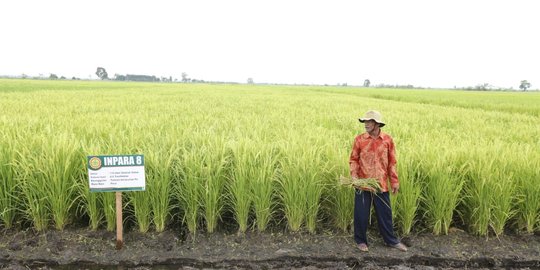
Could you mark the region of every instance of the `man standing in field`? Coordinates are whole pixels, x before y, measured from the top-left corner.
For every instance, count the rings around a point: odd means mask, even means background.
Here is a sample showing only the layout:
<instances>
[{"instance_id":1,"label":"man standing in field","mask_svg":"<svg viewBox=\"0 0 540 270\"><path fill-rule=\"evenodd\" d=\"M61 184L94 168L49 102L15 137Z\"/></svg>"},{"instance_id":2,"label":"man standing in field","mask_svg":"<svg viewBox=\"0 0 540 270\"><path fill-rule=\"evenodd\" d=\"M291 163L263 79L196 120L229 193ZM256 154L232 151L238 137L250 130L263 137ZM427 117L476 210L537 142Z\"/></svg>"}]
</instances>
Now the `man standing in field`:
<instances>
[{"instance_id":1,"label":"man standing in field","mask_svg":"<svg viewBox=\"0 0 540 270\"><path fill-rule=\"evenodd\" d=\"M361 251L368 252L367 231L371 205L373 201L375 209L379 231L382 236L384 241L388 246L396 248L402 251L407 251L407 247L398 240L393 229L388 182L390 179L390 189L394 195L399 191L399 183L396 168L396 161L395 146L391 136L381 131L381 129L385 124L382 119L382 115L377 111L368 111L359 121L364 124L365 132L355 137L349 162L350 166L350 171L352 178L373 178L379 181L381 188L381 192L375 192L371 190L356 189L354 211L354 239Z\"/></svg>"}]
</instances>

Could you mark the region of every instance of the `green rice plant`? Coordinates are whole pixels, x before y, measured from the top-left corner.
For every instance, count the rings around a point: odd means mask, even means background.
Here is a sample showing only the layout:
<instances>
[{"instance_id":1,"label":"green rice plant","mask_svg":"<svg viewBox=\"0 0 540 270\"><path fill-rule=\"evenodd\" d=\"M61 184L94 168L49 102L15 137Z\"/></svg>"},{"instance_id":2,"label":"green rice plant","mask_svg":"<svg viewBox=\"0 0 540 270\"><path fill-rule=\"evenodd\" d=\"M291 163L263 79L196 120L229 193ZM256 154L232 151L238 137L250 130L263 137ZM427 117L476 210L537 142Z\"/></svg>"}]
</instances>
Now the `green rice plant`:
<instances>
[{"instance_id":1,"label":"green rice plant","mask_svg":"<svg viewBox=\"0 0 540 270\"><path fill-rule=\"evenodd\" d=\"M468 154L471 161L468 164L468 169L465 173L464 195L465 194L463 203L464 207L464 221L467 226L469 232L481 236L487 236L492 215L493 205L493 200L496 199L494 191L496 181L499 181L492 172L497 166L494 159L486 159L482 158L487 150L480 149Z\"/></svg>"},{"instance_id":2,"label":"green rice plant","mask_svg":"<svg viewBox=\"0 0 540 270\"><path fill-rule=\"evenodd\" d=\"M282 172L278 181L280 185L279 195L281 202L281 206L289 229L293 232L299 231L305 219L305 215L307 211L306 207L307 195L305 191L307 188L307 181L304 181L301 169L296 166L296 159L289 153L279 161L282 169Z\"/></svg>"},{"instance_id":3,"label":"green rice plant","mask_svg":"<svg viewBox=\"0 0 540 270\"><path fill-rule=\"evenodd\" d=\"M473 173L471 177L466 182L464 187L465 197L465 207L467 215L466 219L470 232L480 236L483 236L487 235L490 221L492 206L491 206L493 199L493 190L492 183L486 175L483 175L483 171L479 170L480 173Z\"/></svg>"},{"instance_id":4,"label":"green rice plant","mask_svg":"<svg viewBox=\"0 0 540 270\"><path fill-rule=\"evenodd\" d=\"M339 185L335 185L333 192L333 204L335 212L334 213L334 222L335 226L343 232L347 232L352 224L353 223L354 201L354 189L347 187Z\"/></svg>"},{"instance_id":5,"label":"green rice plant","mask_svg":"<svg viewBox=\"0 0 540 270\"><path fill-rule=\"evenodd\" d=\"M149 205L151 208L151 218L157 232L163 232L171 216L172 205L171 200L173 196L173 181L174 173L176 168L179 149L176 144L160 147L156 149L151 149L145 157L145 165L147 169L146 179L147 187L145 193L149 200Z\"/></svg>"},{"instance_id":6,"label":"green rice plant","mask_svg":"<svg viewBox=\"0 0 540 270\"><path fill-rule=\"evenodd\" d=\"M135 220L139 232L145 233L149 230L151 222L152 216L151 202L149 197L146 191L136 191L127 193L129 199L129 203L132 207L132 214Z\"/></svg>"},{"instance_id":7,"label":"green rice plant","mask_svg":"<svg viewBox=\"0 0 540 270\"><path fill-rule=\"evenodd\" d=\"M38 141L40 143L40 147L39 151L26 152L25 157L20 160L26 164L31 164L25 174L22 186L23 194L27 206L27 210L32 217L34 225L38 231L44 230L47 226L50 217L53 221L56 229L62 230L69 221L71 212L77 200L78 186L81 182L81 179L84 172L84 157L80 148L68 137L64 135L56 135L56 144L51 144L45 136Z\"/></svg>"},{"instance_id":8,"label":"green rice plant","mask_svg":"<svg viewBox=\"0 0 540 270\"><path fill-rule=\"evenodd\" d=\"M536 230L540 230L540 173L538 169L540 166L540 156L536 150L526 149L525 151L521 152L522 156L515 165L514 176L514 180L517 181L517 210L516 214L519 228L524 229L528 233L532 233Z\"/></svg>"},{"instance_id":9,"label":"green rice plant","mask_svg":"<svg viewBox=\"0 0 540 270\"><path fill-rule=\"evenodd\" d=\"M253 142L244 141L232 147L233 157L232 163L233 164L231 180L228 186L228 194L230 194L230 203L237 223L239 227L239 232L244 233L248 227L248 220L251 207L253 202L253 198L251 190L252 183L255 179L256 170L259 170L257 157L259 153L255 153L253 145Z\"/></svg>"},{"instance_id":10,"label":"green rice plant","mask_svg":"<svg viewBox=\"0 0 540 270\"><path fill-rule=\"evenodd\" d=\"M116 227L116 200L115 193L113 192L104 192L102 193L98 193L98 197L102 203L101 204L103 207L103 212L106 224L106 230L109 231L115 231Z\"/></svg>"},{"instance_id":11,"label":"green rice plant","mask_svg":"<svg viewBox=\"0 0 540 270\"><path fill-rule=\"evenodd\" d=\"M331 215L335 226L343 232L347 232L352 224L353 223L354 201L354 189L337 183L331 188L330 199ZM329 171L329 179L334 179L334 181L339 182L339 177L345 175L349 175L348 156L345 151L345 148L333 147L331 151L328 151L328 156L329 162L335 164Z\"/></svg>"},{"instance_id":12,"label":"green rice plant","mask_svg":"<svg viewBox=\"0 0 540 270\"><path fill-rule=\"evenodd\" d=\"M491 188L491 205L490 226L495 234L498 236L504 232L504 229L508 222L516 213L515 207L516 201L515 201L517 184L511 168L516 165L509 163L509 160L517 160L512 156L516 154L512 151L505 151L501 153L500 157L504 157L504 159L500 158L495 159L491 167L485 166L483 175L489 179ZM492 145L502 150L504 146L498 142ZM515 149L520 147L516 146L509 149Z\"/></svg>"},{"instance_id":13,"label":"green rice plant","mask_svg":"<svg viewBox=\"0 0 540 270\"><path fill-rule=\"evenodd\" d=\"M465 185L464 189L466 194L465 207L467 217L466 222L469 226L470 231L475 234L482 236L487 236L490 227L496 235L502 234L508 221L515 214L514 205L514 200L516 188L516 184L513 178L507 159L512 153L504 153L505 160L493 159L485 159L479 158L487 155L485 148L484 150L478 150L476 154L477 158L471 165Z\"/></svg>"},{"instance_id":14,"label":"green rice plant","mask_svg":"<svg viewBox=\"0 0 540 270\"><path fill-rule=\"evenodd\" d=\"M189 232L193 235L196 233L200 217L201 204L203 193L203 176L200 170L204 168L203 158L204 160L204 152L184 146L182 151L181 164L179 170L180 177L177 178L176 187L176 193L181 206L179 207L183 212L183 220L187 227Z\"/></svg>"},{"instance_id":15,"label":"green rice plant","mask_svg":"<svg viewBox=\"0 0 540 270\"><path fill-rule=\"evenodd\" d=\"M21 183L22 206L21 209L24 213L27 219L32 222L34 229L39 232L46 230L50 219L50 210L46 202L47 198L42 195L47 193L43 185L41 184L38 177L33 173L34 169L33 165L25 163L25 171L21 173L20 179ZM26 161L23 158L21 162Z\"/></svg>"},{"instance_id":16,"label":"green rice plant","mask_svg":"<svg viewBox=\"0 0 540 270\"><path fill-rule=\"evenodd\" d=\"M89 186L85 185L81 185L81 194L84 201L84 207L83 208L89 218L89 225L91 230L97 230L101 224L103 220L104 216L102 207L103 207L101 202L99 193L94 192L90 192Z\"/></svg>"},{"instance_id":17,"label":"green rice plant","mask_svg":"<svg viewBox=\"0 0 540 270\"><path fill-rule=\"evenodd\" d=\"M88 215L89 221L89 226L91 230L97 230L101 224L104 218L102 201L100 193L95 192L91 192L89 186L88 179L84 179L79 186L79 193L82 201L80 206L79 206L82 213ZM90 147L86 147L83 151L88 154L97 153L96 148L98 147L94 146L89 151ZM87 178L88 176L86 173L85 175Z\"/></svg>"},{"instance_id":18,"label":"green rice plant","mask_svg":"<svg viewBox=\"0 0 540 270\"><path fill-rule=\"evenodd\" d=\"M278 195L280 199L280 207L282 210L289 229L294 232L299 231L305 219L306 205L305 203L306 199L306 193L301 191L305 190L305 181L302 181L301 172L295 166L295 160L290 149L285 149L282 146L283 157L279 160L280 172L278 180L280 187L278 191Z\"/></svg>"},{"instance_id":19,"label":"green rice plant","mask_svg":"<svg viewBox=\"0 0 540 270\"><path fill-rule=\"evenodd\" d=\"M321 203L320 198L324 187L323 182L320 177L321 172L319 171L322 166L321 157L321 151L315 147L307 148L302 148L298 146L288 144L284 146L284 156L281 160L281 174L279 182L281 187L280 193L284 214L288 224L288 228L294 232L299 231L304 222L309 232L314 233L316 228L317 218Z\"/></svg>"},{"instance_id":20,"label":"green rice plant","mask_svg":"<svg viewBox=\"0 0 540 270\"><path fill-rule=\"evenodd\" d=\"M498 236L503 234L505 227L510 219L515 215L516 211L514 208L515 203L514 201L516 186L515 180L511 174L506 171L500 171L496 170L495 173L498 177L492 180L496 181L492 184L494 196L492 196L492 210L490 223L494 233Z\"/></svg>"},{"instance_id":21,"label":"green rice plant","mask_svg":"<svg viewBox=\"0 0 540 270\"><path fill-rule=\"evenodd\" d=\"M446 160L435 156L423 156L432 163L427 165L425 189L424 188L423 200L425 217L427 225L435 235L444 234L448 234L448 230L452 222L453 215L456 208L461 199L460 196L464 182L462 178L462 174L456 173L447 165L450 160Z\"/></svg>"},{"instance_id":22,"label":"green rice plant","mask_svg":"<svg viewBox=\"0 0 540 270\"><path fill-rule=\"evenodd\" d=\"M5 138L5 142L1 142L0 149L0 220L4 225L8 229L12 227L16 219L17 201L17 190L16 171L14 165L16 154L11 144L12 140L11 138L7 137L7 134L2 134L1 138Z\"/></svg>"},{"instance_id":23,"label":"green rice plant","mask_svg":"<svg viewBox=\"0 0 540 270\"><path fill-rule=\"evenodd\" d=\"M43 179L46 183L48 193L47 193L52 216L56 229L62 230L68 222L72 219L70 216L72 208L76 205L78 198L78 190L85 171L85 158L80 148L66 138L65 144L58 145L59 149L52 149L52 156L48 155L40 157L47 161L42 166L42 171L45 178ZM57 138L59 141L63 138Z\"/></svg>"},{"instance_id":24,"label":"green rice plant","mask_svg":"<svg viewBox=\"0 0 540 270\"><path fill-rule=\"evenodd\" d=\"M306 209L307 207L306 216L306 227L308 232L312 233L316 232L317 225L319 221L319 213L321 206L321 197L323 193L326 186L323 177L327 172L323 169L327 166L319 160L320 156L320 150L315 149L312 151L308 151L306 158L311 166L311 170L306 172L305 176L304 181L308 181L307 185L306 194Z\"/></svg>"},{"instance_id":25,"label":"green rice plant","mask_svg":"<svg viewBox=\"0 0 540 270\"><path fill-rule=\"evenodd\" d=\"M415 224L417 212L419 208L422 197L421 196L421 185L419 180L416 175L419 165L412 158L405 156L401 156L401 158L398 162L398 174L400 185L399 193L395 196L392 204L393 212L395 216L395 222L400 229L403 235L409 235L413 226Z\"/></svg>"},{"instance_id":26,"label":"green rice plant","mask_svg":"<svg viewBox=\"0 0 540 270\"><path fill-rule=\"evenodd\" d=\"M266 230L273 215L275 203L274 204L275 190L275 183L277 175L277 161L279 157L279 150L277 147L270 145L260 146L260 151L255 156L254 163L258 164L258 168L253 171L251 190L254 213L255 213L255 222L258 231L262 232Z\"/></svg>"},{"instance_id":27,"label":"green rice plant","mask_svg":"<svg viewBox=\"0 0 540 270\"><path fill-rule=\"evenodd\" d=\"M203 167L201 167L204 184L203 201L204 215L206 224L207 232L213 233L217 227L217 223L221 216L221 212L223 208L224 194L228 158L224 142L222 138L218 138L210 144L202 148L204 152Z\"/></svg>"}]
</instances>

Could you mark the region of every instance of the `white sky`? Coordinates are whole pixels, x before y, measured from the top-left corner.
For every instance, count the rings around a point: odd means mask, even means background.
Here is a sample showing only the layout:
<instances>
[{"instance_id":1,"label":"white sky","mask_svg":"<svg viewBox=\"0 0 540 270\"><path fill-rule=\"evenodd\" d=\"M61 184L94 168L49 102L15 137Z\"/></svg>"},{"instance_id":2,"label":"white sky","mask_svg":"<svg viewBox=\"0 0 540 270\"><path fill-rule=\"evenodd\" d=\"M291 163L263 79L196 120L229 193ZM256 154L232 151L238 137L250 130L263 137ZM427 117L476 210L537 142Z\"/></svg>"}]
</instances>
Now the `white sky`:
<instances>
[{"instance_id":1,"label":"white sky","mask_svg":"<svg viewBox=\"0 0 540 270\"><path fill-rule=\"evenodd\" d=\"M240 0L147 1L85 0L1 0L0 5L0 75L19 75L23 73L33 76L55 74L66 77L97 78L95 71L98 66L106 68L111 78L115 74L142 74L180 78L183 71L191 78L216 81L246 82L250 76L255 82L280 83L336 84L361 85L366 78L374 84L409 84L428 87L454 87L473 86L484 83L499 87L511 87L517 89L521 80L528 80L534 88L540 88L540 2L533 0L424 0L316 1L274 0L270 1Z\"/></svg>"}]
</instances>

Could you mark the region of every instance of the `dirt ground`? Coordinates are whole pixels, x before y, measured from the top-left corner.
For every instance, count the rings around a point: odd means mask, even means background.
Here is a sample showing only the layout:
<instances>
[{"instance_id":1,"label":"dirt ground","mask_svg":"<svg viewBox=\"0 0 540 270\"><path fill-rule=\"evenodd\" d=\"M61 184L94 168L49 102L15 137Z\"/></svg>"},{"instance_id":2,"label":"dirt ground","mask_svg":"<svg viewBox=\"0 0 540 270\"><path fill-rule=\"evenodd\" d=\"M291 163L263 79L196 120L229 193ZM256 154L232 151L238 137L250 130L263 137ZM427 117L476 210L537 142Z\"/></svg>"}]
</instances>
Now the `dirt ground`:
<instances>
[{"instance_id":1,"label":"dirt ground","mask_svg":"<svg viewBox=\"0 0 540 270\"><path fill-rule=\"evenodd\" d=\"M22 231L0 230L0 269L215 269L460 269L464 268L507 269L540 269L540 235L509 235L487 238L472 236L455 228L447 236L434 236L428 233L411 236L402 240L410 247L408 252L404 252L384 246L377 231L369 231L370 251L364 254L357 250L351 235L332 232L322 232L318 234L277 232L271 233L262 233L250 232L243 235L221 232L210 234L199 234L194 237L176 231L141 233L129 231L124 234L125 245L122 250L115 250L116 238L115 232L99 231L90 231L85 228L70 228L61 232L52 230L44 233L36 233L31 230Z\"/></svg>"}]
</instances>

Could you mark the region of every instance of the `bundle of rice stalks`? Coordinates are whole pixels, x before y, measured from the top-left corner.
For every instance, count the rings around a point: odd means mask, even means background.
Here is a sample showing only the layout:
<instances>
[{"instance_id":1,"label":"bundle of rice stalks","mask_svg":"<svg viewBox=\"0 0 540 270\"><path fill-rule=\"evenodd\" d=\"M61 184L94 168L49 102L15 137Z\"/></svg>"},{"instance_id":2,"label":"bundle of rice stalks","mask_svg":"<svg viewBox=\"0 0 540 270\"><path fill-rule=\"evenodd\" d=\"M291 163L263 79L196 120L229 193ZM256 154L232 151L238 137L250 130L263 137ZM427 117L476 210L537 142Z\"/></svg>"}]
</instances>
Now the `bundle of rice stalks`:
<instances>
[{"instance_id":1,"label":"bundle of rice stalks","mask_svg":"<svg viewBox=\"0 0 540 270\"><path fill-rule=\"evenodd\" d=\"M340 176L340 185L350 186L351 187L355 188L359 188L363 190L368 190L376 192L381 192L381 188L380 184L378 180L374 178L355 178Z\"/></svg>"}]
</instances>

